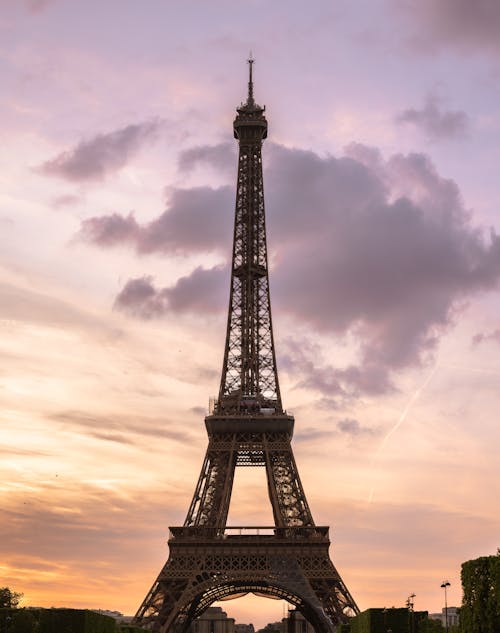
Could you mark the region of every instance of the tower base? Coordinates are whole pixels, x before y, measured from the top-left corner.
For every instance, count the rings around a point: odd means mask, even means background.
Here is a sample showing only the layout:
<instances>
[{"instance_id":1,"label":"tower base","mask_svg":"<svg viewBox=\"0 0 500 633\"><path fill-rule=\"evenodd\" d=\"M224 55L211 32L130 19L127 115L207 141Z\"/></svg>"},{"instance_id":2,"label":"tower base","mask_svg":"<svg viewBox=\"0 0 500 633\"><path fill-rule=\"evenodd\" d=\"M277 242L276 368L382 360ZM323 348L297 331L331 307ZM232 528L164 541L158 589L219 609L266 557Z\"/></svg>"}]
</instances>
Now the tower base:
<instances>
[{"instance_id":1,"label":"tower base","mask_svg":"<svg viewBox=\"0 0 500 633\"><path fill-rule=\"evenodd\" d=\"M158 633L176 632L181 633L215 601L251 592L260 595L283 599L294 605L314 627L317 633L334 633L337 624L345 622L359 611L329 556L328 527L309 527L283 527L236 528L172 527L169 542L170 556L134 618L134 623Z\"/></svg>"}]
</instances>

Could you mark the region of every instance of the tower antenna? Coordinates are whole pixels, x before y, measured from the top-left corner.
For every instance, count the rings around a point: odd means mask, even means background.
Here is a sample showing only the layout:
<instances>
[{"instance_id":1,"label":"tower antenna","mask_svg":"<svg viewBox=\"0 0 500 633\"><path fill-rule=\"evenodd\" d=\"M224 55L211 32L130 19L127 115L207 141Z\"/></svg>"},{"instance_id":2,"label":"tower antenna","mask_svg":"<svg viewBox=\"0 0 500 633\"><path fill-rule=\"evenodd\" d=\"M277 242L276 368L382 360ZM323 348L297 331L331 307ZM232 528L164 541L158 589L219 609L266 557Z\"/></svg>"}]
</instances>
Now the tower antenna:
<instances>
[{"instance_id":1,"label":"tower antenna","mask_svg":"<svg viewBox=\"0 0 500 633\"><path fill-rule=\"evenodd\" d=\"M247 104L250 105L254 105L253 86L253 72L252 74L253 69L254 59L250 50L248 61L249 69L248 95Z\"/></svg>"}]
</instances>

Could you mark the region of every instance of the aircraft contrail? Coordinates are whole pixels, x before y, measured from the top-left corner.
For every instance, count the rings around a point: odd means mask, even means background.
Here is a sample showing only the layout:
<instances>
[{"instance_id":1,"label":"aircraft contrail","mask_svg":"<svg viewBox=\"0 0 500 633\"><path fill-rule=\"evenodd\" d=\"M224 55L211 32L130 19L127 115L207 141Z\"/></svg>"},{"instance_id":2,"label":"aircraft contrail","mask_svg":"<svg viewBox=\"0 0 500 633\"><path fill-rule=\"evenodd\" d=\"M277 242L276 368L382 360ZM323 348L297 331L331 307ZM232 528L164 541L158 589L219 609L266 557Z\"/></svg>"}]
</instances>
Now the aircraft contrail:
<instances>
[{"instance_id":1,"label":"aircraft contrail","mask_svg":"<svg viewBox=\"0 0 500 633\"><path fill-rule=\"evenodd\" d=\"M392 436L405 420L412 406L425 388L426 388L436 372L438 365L437 362L430 373L419 388L411 396L394 426L387 432L375 453L372 460L372 473L373 471L373 466L376 459L381 452L390 437ZM374 486L372 486L369 494L368 501L369 505L373 501Z\"/></svg>"}]
</instances>

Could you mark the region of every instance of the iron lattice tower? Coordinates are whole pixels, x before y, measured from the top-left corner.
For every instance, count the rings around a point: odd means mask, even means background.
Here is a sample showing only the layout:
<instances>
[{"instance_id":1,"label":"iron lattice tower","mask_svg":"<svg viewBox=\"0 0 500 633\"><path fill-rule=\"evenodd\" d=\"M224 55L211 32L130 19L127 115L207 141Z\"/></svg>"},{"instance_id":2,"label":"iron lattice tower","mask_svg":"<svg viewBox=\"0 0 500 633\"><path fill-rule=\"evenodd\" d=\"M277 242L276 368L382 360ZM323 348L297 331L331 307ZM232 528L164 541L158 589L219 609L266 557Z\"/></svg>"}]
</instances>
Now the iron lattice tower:
<instances>
[{"instance_id":1,"label":"iron lattice tower","mask_svg":"<svg viewBox=\"0 0 500 633\"><path fill-rule=\"evenodd\" d=\"M214 601L250 592L285 599L296 606L319 633L332 633L337 626L359 611L329 556L329 528L315 525L302 487L291 446L295 418L283 411L276 366L270 303L261 150L268 131L264 108L258 105L253 96L252 59L249 59L248 100L238 108L234 126L234 136L239 142L239 152L230 297L225 350L219 396L205 422L209 443L195 492L183 527L170 527L169 558L135 616L135 623L159 633L186 631L193 620L204 612ZM265 467L274 520L273 527L227 527L227 519L236 466Z\"/></svg>"}]
</instances>

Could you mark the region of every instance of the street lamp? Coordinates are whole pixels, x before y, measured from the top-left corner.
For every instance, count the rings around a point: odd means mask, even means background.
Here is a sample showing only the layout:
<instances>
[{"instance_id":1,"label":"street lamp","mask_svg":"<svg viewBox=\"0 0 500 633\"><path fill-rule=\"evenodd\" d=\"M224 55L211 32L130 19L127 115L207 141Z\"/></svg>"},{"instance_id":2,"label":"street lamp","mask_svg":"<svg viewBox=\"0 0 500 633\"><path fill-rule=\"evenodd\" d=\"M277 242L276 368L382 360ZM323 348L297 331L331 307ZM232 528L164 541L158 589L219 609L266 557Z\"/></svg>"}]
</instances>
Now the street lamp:
<instances>
[{"instance_id":1,"label":"street lamp","mask_svg":"<svg viewBox=\"0 0 500 633\"><path fill-rule=\"evenodd\" d=\"M409 622L410 628L410 633L414 633L414 599L417 595L413 593L407 598L406 604L408 611Z\"/></svg>"},{"instance_id":2,"label":"street lamp","mask_svg":"<svg viewBox=\"0 0 500 633\"><path fill-rule=\"evenodd\" d=\"M447 600L447 589L450 585L450 583L446 580L441 584L441 588L444 588L445 598L445 625L446 633L448 633L448 621Z\"/></svg>"}]
</instances>

